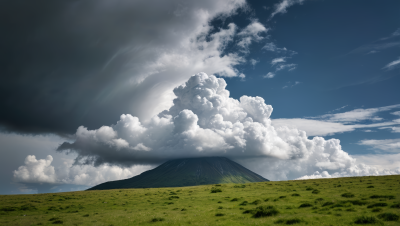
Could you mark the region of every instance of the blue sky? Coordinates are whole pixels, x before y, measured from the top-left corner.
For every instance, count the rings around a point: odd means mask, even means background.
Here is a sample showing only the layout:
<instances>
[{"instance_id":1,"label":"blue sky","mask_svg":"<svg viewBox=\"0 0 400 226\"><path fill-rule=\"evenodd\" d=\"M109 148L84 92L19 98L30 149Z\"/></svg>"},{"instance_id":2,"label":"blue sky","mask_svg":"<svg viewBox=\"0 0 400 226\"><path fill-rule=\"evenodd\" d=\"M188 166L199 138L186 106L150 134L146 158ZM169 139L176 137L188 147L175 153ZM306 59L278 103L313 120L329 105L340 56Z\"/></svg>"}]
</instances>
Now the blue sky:
<instances>
[{"instance_id":1,"label":"blue sky","mask_svg":"<svg viewBox=\"0 0 400 226\"><path fill-rule=\"evenodd\" d=\"M376 1L352 1L344 3L343 1L305 1L301 4L295 4L287 9L286 13L278 14L270 20L270 16L275 8L258 1L249 2L253 10L253 17L266 24L271 30L265 35L266 39L252 45L248 58L257 60L256 65L243 65L240 69L246 76L245 83L237 79L228 80L229 89L233 97L238 98L243 95L260 96L275 108L271 118L307 118L362 109L376 108L399 104L399 96L400 72L397 66L387 66L399 59L400 30L399 25L399 3L392 1L388 1L383 4ZM382 126L369 129L357 129L351 132L337 133L325 137L340 139L343 147L349 154L359 154L372 153L376 151L367 146L358 145L358 140L369 139L398 139L400 136L391 129L382 129ZM284 59L286 65L294 64L295 70L281 70L276 73L276 64L272 64L273 59ZM395 120L398 116L389 113L399 111L398 107L391 110L375 113L382 118L379 122ZM286 48L288 51L269 51L262 47L271 42L278 48ZM246 16L242 14L231 18L235 22L246 20ZM274 77L270 79L262 77L270 72L275 73ZM359 123L368 124L372 122L366 118Z\"/></svg>"},{"instance_id":2,"label":"blue sky","mask_svg":"<svg viewBox=\"0 0 400 226\"><path fill-rule=\"evenodd\" d=\"M154 167L173 156L160 146L150 146L164 139L172 139L167 132L150 141L126 139L140 133L137 127L129 133L117 126L131 120L139 120L143 131L169 131L160 124L152 124L161 117L178 127L178 121L168 118L197 117L199 129L221 130L201 123L215 116L215 112L210 115L185 105L192 113L184 111L172 100L177 97L182 101L189 97L174 92L174 88L186 83L195 73L204 72L211 76L199 75L199 86L218 92L207 82L214 81L212 74L225 80L227 86L217 90L229 90L231 98L238 100L243 96L264 98L265 104L256 99L248 99L248 104L263 110L261 119L252 111L227 99L222 102L230 107L227 115L244 111L267 131L282 131L280 127L290 128L291 133L300 134L290 138L285 135L272 135L263 144L274 148L261 150L263 158L257 159L259 152L251 147L252 138L241 137L248 146L233 147L228 138L224 141L208 138L195 151L177 149L173 151L183 156L196 156L200 153L219 153L226 150L227 156L271 180L285 180L289 179L394 174L400 173L400 17L400 2L393 0L380 1L374 0L285 0L263 1L226 0L195 2L163 1L136 1L121 0L113 3L105 1L78 1L74 4L49 2L47 7L24 0L20 5L13 3L2 3L3 15L11 22L4 22L5 36L0 40L4 47L0 57L3 61L0 66L0 102L5 110L0 113L0 185L0 194L36 193L81 190L105 181L128 178ZM301 150L302 155L317 155L316 159L300 157L292 162L287 158L294 153L292 149L279 149L274 142L281 139L290 146L293 139L318 146L320 141L316 137L323 137L326 144L323 149ZM148 157L134 154L132 150L149 153ZM248 152L244 160L234 151ZM300 131L305 131L308 138L302 138ZM334 146L334 152L327 151L329 145ZM24 12L21 17L15 17L16 12ZM329 161L322 158L329 152ZM295 164L300 171L289 167ZM97 151L89 147L103 147ZM340 139L340 144L329 139ZM194 90L185 90L192 96ZM244 124L245 119L237 119ZM180 138L172 142L180 143ZM89 139L91 133L95 138Z\"/></svg>"},{"instance_id":3,"label":"blue sky","mask_svg":"<svg viewBox=\"0 0 400 226\"><path fill-rule=\"evenodd\" d=\"M238 97L245 94L262 96L272 105L276 108L274 115L280 118L304 117L324 114L335 109L348 105L347 110L357 108L368 108L398 104L396 87L399 71L394 68L390 70L383 68L388 64L398 59L398 46L399 38L398 17L398 10L394 1L387 1L394 4L381 4L375 1L355 1L347 2L345 8L341 1L306 1L301 5L295 5L287 9L287 14L277 14L272 20L265 23L273 28L266 34L269 38L251 46L251 52L248 57L259 61L254 68L250 65L244 66L242 70L247 75L246 84L236 82L228 83L233 96ZM284 70L277 72L273 79L263 79L263 75L276 70L270 62L274 59L288 57L285 64L296 64L296 69L292 71ZM255 16L261 22L267 21L272 10L265 10L261 5L254 6ZM286 48L297 53L292 56L284 52L271 52L261 48L267 43L273 43L279 48ZM285 109L292 106L297 102L303 106L296 111ZM302 82L290 89L281 88L296 81ZM389 43L396 43L390 48L384 48ZM240 91L236 92L236 84L241 87Z\"/></svg>"}]
</instances>

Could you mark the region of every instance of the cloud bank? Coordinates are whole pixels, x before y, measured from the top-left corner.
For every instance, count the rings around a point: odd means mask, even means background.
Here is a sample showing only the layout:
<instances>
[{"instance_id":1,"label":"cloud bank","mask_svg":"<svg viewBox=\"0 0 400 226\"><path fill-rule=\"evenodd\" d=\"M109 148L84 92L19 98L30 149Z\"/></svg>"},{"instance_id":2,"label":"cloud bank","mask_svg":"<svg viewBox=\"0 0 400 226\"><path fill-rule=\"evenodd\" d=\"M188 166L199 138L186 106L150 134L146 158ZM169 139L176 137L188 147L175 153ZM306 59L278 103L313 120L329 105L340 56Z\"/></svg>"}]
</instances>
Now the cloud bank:
<instances>
[{"instance_id":1,"label":"cloud bank","mask_svg":"<svg viewBox=\"0 0 400 226\"><path fill-rule=\"evenodd\" d=\"M80 125L75 135L77 139L73 142L64 142L57 150L64 152L78 154L74 164L86 165L98 167L105 165L109 166L128 167L140 164L158 164L170 159L190 157L213 156L223 156L249 163L255 159L265 162L261 166L268 162L270 166L277 166L269 172L279 172L272 178L281 179L296 178L301 176L313 174L316 170L326 171L331 174L339 172L343 175L350 175L348 169L357 168L356 160L341 149L340 141L335 139L326 140L321 137L307 138L306 132L285 126L274 127L271 123L272 106L266 104L261 97L255 97L243 96L238 100L230 98L224 79L202 73L198 73L190 78L185 84L174 89L175 98L174 104L171 108L160 113L147 122L143 122L137 117L127 114L121 115L120 120L114 125L102 127L92 130ZM37 165L42 165L37 169L45 173L45 177L26 174L27 170L22 167L15 172L15 177L23 181L35 180L52 182L53 171L49 164L51 158L35 161L34 157L29 157L25 163L28 168ZM30 175L25 177L21 175Z\"/></svg>"},{"instance_id":2,"label":"cloud bank","mask_svg":"<svg viewBox=\"0 0 400 226\"><path fill-rule=\"evenodd\" d=\"M242 96L239 100L231 98L224 79L202 73L198 73L190 78L186 83L174 89L175 98L173 106L147 121L143 122L137 117L127 114L121 115L120 120L114 125L102 127L92 130L80 125L75 134L76 138L75 142L65 142L58 147L58 151L72 153L77 155L73 165L71 160L65 163L63 167L57 171L51 164L52 160L51 156L38 161L34 156L28 156L25 161L25 165L14 172L14 178L20 182L67 183L83 184L88 183L89 178L95 178L95 182L103 182L110 178L119 179L133 175L144 168L131 168L140 165L155 165L171 159L208 156L222 156L231 158L270 179L275 180L289 179L392 174L400 173L399 169L391 169L383 170L363 164L356 163L356 159L342 150L339 139L325 139L317 136L312 139L308 139L306 132L286 126L273 126L270 117L273 110L272 106L266 104L263 98L257 97ZM108 177L103 175L112 174Z\"/></svg>"}]
</instances>

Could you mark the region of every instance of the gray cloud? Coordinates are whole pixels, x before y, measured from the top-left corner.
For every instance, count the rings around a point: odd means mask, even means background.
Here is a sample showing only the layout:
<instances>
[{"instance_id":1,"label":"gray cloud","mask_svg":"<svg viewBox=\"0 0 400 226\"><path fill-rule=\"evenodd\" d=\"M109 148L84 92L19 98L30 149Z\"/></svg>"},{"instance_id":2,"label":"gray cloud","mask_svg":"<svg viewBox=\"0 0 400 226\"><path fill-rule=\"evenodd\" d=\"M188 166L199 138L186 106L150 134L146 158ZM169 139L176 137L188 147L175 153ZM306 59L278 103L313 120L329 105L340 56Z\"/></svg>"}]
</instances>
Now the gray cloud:
<instances>
[{"instance_id":1,"label":"gray cloud","mask_svg":"<svg viewBox=\"0 0 400 226\"><path fill-rule=\"evenodd\" d=\"M1 108L6 110L0 111L0 127L8 131L27 133L53 133L64 134L73 133L78 125L84 124L91 128L112 123L122 113L128 112L145 118L171 106L173 97L172 88L186 80L190 75L200 71L211 73L218 73L222 76L240 76L234 66L244 61L240 56L233 54L222 55L223 48L235 33L235 25L231 24L228 29L222 29L206 40L206 36L211 29L209 23L213 18L228 16L245 5L245 0L193 1L141 1L119 0L115 1L97 0L52 1L48 0L31 1L27 0L1 1L0 8L2 35L0 46L0 98Z\"/></svg>"}]
</instances>

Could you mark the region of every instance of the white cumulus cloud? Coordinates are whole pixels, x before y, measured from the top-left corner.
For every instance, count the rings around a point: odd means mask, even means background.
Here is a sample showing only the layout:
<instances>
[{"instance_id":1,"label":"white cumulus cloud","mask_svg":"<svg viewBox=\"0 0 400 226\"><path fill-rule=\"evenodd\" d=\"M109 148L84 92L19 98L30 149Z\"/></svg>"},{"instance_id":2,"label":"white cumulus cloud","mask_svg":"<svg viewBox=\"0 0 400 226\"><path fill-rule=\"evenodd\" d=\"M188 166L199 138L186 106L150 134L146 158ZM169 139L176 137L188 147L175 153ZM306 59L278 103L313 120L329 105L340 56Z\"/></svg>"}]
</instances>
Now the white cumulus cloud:
<instances>
[{"instance_id":1,"label":"white cumulus cloud","mask_svg":"<svg viewBox=\"0 0 400 226\"><path fill-rule=\"evenodd\" d=\"M395 175L400 174L400 167L396 169L392 170L379 170L374 167L371 167L367 165L363 164L359 164L359 165L349 168L347 170L330 174L326 171L322 171L321 173L317 171L310 175L306 175L298 178L296 178L300 180L305 179L310 179L329 178L345 177L358 176L368 176L389 175Z\"/></svg>"},{"instance_id":2,"label":"white cumulus cloud","mask_svg":"<svg viewBox=\"0 0 400 226\"><path fill-rule=\"evenodd\" d=\"M90 165L73 165L74 160L66 159L63 160L62 164L55 166L51 165L53 161L52 155L48 155L45 159L39 159L38 161L34 155L28 155L25 160L25 164L14 171L14 182L31 183L67 184L71 184L93 186L108 181L124 179L135 176L147 170L150 170L154 166L149 166L137 165L129 167L121 167L113 165L113 166L107 164L97 167Z\"/></svg>"},{"instance_id":3,"label":"white cumulus cloud","mask_svg":"<svg viewBox=\"0 0 400 226\"><path fill-rule=\"evenodd\" d=\"M395 175L400 174L400 164L399 166L400 158L400 154L369 154L365 155L357 155L351 156L356 160L357 164L344 170L338 172L330 173L326 171L316 171L312 174L303 176L297 179L308 179L329 178L338 177L361 176L366 176L391 175Z\"/></svg>"},{"instance_id":4,"label":"white cumulus cloud","mask_svg":"<svg viewBox=\"0 0 400 226\"><path fill-rule=\"evenodd\" d=\"M44 183L56 183L56 177L54 168L51 164L53 160L52 156L49 155L44 159L37 160L34 155L28 155L25 160L24 165L19 167L18 170L14 171L14 177L17 181L21 181L29 183L29 182Z\"/></svg>"},{"instance_id":5,"label":"white cumulus cloud","mask_svg":"<svg viewBox=\"0 0 400 226\"><path fill-rule=\"evenodd\" d=\"M370 169L356 163L355 159L342 150L339 140L335 139L326 140L321 137L307 138L306 132L286 126L275 127L271 123L272 106L265 104L264 98L243 96L238 100L230 98L224 79L203 73L199 73L190 78L185 84L174 89L175 98L173 106L146 122L141 122L138 118L125 113L116 124L108 127L102 127L96 130L90 130L82 126L78 128L75 142L65 142L59 147L59 151L69 151L77 154L76 163L91 163L98 167L105 164L130 166L137 164L145 164L160 163L169 159L189 157L214 156L225 156L238 161L248 167L254 167L253 161L258 161L257 166L264 166L264 169L253 169L270 179L292 179L312 174L317 171L325 171L331 175L360 175L364 172L375 173L374 168ZM117 140L129 145L125 146L118 145Z\"/></svg>"}]
</instances>

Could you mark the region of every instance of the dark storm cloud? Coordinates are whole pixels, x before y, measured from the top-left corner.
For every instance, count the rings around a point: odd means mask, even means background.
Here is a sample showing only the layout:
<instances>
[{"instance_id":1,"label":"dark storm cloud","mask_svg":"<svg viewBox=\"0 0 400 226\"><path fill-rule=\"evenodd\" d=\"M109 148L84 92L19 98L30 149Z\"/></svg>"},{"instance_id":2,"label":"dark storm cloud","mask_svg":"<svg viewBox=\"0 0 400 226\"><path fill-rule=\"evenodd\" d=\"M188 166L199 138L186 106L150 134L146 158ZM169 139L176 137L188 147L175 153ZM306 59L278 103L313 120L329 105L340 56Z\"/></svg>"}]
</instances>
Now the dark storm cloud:
<instances>
[{"instance_id":1,"label":"dark storm cloud","mask_svg":"<svg viewBox=\"0 0 400 226\"><path fill-rule=\"evenodd\" d=\"M105 64L114 51L126 42L121 35L110 36L104 33L106 29L90 26L90 21L85 21L84 11L90 14L89 10L78 9L79 1L5 1L0 8L2 9L2 30L1 73L1 103L4 110L0 112L0 123L12 130L23 132L55 132L64 133L73 132L76 124L92 111L93 107L87 106L89 101L93 99L110 80L109 71L101 71L101 66Z\"/></svg>"},{"instance_id":2,"label":"dark storm cloud","mask_svg":"<svg viewBox=\"0 0 400 226\"><path fill-rule=\"evenodd\" d=\"M67 134L74 133L80 124L93 128L113 123L123 112L141 116L150 113L146 110L159 105L163 97L155 96L154 89L158 89L161 94L192 74L176 73L170 76L162 73L166 68L161 68L158 60L163 54L179 47L180 43L199 34L201 25L206 25L209 20L218 15L228 14L244 4L243 0L229 1L195 1L191 2L169 1L138 1L118 0L114 1L96 0L79 1L41 0L36 1L24 0L0 1L0 27L1 31L0 44L0 128L10 131L25 133L48 133ZM228 68L236 63L232 60L227 63ZM146 98L154 98L153 102L146 101ZM176 55L183 54L179 50ZM164 82L169 77L168 84ZM177 70L170 69L171 73Z\"/></svg>"}]
</instances>

